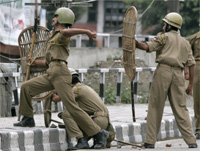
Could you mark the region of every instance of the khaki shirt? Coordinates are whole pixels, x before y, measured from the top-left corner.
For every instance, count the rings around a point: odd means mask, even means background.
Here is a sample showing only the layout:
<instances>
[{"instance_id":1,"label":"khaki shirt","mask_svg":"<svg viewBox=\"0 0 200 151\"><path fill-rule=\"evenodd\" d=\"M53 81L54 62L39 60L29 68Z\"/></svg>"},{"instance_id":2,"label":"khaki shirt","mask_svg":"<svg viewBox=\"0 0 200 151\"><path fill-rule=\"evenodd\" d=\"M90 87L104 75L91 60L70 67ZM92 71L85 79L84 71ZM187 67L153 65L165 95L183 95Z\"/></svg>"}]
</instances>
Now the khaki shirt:
<instances>
[{"instance_id":1,"label":"khaki shirt","mask_svg":"<svg viewBox=\"0 0 200 151\"><path fill-rule=\"evenodd\" d=\"M63 35L62 34L60 31L55 31L49 39L48 38L46 44L45 42L46 56L46 60L48 65L51 61L56 60L61 60L66 61L69 55L70 49L69 50L70 41L70 37L67 37Z\"/></svg>"},{"instance_id":2,"label":"khaki shirt","mask_svg":"<svg viewBox=\"0 0 200 151\"><path fill-rule=\"evenodd\" d=\"M156 57L156 62L160 64L165 64L174 67L179 67L183 69L187 63L187 66L190 66L195 64L195 61L193 56L192 53L191 47L188 41L182 37L178 35L178 33L177 32L172 30L172 31L164 33L160 33L152 40L148 42L147 43L149 47L149 48L148 52L150 52L156 51L157 56Z\"/></svg>"},{"instance_id":3,"label":"khaki shirt","mask_svg":"<svg viewBox=\"0 0 200 151\"><path fill-rule=\"evenodd\" d=\"M73 87L73 91L76 102L77 102L81 109L83 109L87 114L92 115L95 113L93 112L104 111L108 116L108 110L99 96L93 89L86 85L82 83L78 83Z\"/></svg>"},{"instance_id":4,"label":"khaki shirt","mask_svg":"<svg viewBox=\"0 0 200 151\"><path fill-rule=\"evenodd\" d=\"M195 34L190 36L187 40L190 42L193 53L193 55L196 61L200 61L200 31Z\"/></svg>"}]
</instances>

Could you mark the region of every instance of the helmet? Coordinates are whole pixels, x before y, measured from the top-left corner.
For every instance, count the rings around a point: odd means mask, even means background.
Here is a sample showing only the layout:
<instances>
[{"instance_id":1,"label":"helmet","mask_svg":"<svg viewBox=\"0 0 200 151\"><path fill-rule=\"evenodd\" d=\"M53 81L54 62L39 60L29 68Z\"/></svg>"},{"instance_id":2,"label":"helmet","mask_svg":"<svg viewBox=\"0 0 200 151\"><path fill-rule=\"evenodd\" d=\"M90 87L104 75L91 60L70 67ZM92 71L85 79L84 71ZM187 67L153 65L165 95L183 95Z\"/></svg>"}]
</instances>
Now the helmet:
<instances>
[{"instance_id":1,"label":"helmet","mask_svg":"<svg viewBox=\"0 0 200 151\"><path fill-rule=\"evenodd\" d=\"M68 8L62 7L58 9L57 9L55 13L55 15L58 15L58 22L61 24L73 24L74 22L75 15L74 14L72 10Z\"/></svg>"},{"instance_id":2,"label":"helmet","mask_svg":"<svg viewBox=\"0 0 200 151\"><path fill-rule=\"evenodd\" d=\"M179 29L181 29L182 23L182 19L181 15L177 14L179 13L171 12L173 13L168 13L163 20L164 21L168 24L175 27Z\"/></svg>"},{"instance_id":3,"label":"helmet","mask_svg":"<svg viewBox=\"0 0 200 151\"><path fill-rule=\"evenodd\" d=\"M69 70L72 76L73 75L79 75L73 68L69 68Z\"/></svg>"},{"instance_id":4,"label":"helmet","mask_svg":"<svg viewBox=\"0 0 200 151\"><path fill-rule=\"evenodd\" d=\"M72 76L72 84L77 84L75 83L81 82L79 78L79 75L74 69L70 68L69 69Z\"/></svg>"}]
</instances>

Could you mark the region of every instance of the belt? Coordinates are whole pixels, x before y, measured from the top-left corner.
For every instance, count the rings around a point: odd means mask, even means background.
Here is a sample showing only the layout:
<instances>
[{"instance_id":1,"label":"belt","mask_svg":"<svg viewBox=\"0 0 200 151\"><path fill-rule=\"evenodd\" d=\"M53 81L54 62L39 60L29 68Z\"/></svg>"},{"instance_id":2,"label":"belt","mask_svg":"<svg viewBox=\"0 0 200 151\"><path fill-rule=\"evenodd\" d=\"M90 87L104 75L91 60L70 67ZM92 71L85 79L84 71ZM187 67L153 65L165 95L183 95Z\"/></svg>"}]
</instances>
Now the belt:
<instances>
[{"instance_id":1,"label":"belt","mask_svg":"<svg viewBox=\"0 0 200 151\"><path fill-rule=\"evenodd\" d=\"M180 67L174 67L169 65L163 64L158 64L158 68L160 66L161 67L165 67L174 69L178 70L182 70L182 68Z\"/></svg>"},{"instance_id":2,"label":"belt","mask_svg":"<svg viewBox=\"0 0 200 151\"><path fill-rule=\"evenodd\" d=\"M62 64L66 64L67 66L67 62L65 60L55 59L54 60L50 60L52 61L47 65L50 67L54 64L61 63Z\"/></svg>"},{"instance_id":3,"label":"belt","mask_svg":"<svg viewBox=\"0 0 200 151\"><path fill-rule=\"evenodd\" d=\"M94 112L94 114L90 116L92 117L96 117L100 116L104 117L108 117L108 113L106 113L103 111L97 111L99 112Z\"/></svg>"}]
</instances>

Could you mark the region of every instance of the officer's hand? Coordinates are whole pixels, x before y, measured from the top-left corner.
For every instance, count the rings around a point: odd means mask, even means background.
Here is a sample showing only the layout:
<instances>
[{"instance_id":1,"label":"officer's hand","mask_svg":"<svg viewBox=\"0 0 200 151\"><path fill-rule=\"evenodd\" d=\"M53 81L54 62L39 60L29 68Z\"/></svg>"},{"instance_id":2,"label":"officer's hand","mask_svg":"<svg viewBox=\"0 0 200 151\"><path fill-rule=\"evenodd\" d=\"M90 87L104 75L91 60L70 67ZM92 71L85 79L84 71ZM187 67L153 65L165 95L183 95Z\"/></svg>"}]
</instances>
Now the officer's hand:
<instances>
[{"instance_id":1,"label":"officer's hand","mask_svg":"<svg viewBox=\"0 0 200 151\"><path fill-rule=\"evenodd\" d=\"M189 73L185 73L185 80L189 80Z\"/></svg>"},{"instance_id":2,"label":"officer's hand","mask_svg":"<svg viewBox=\"0 0 200 151\"><path fill-rule=\"evenodd\" d=\"M135 40L135 45L137 49L138 43L138 42L139 41Z\"/></svg>"},{"instance_id":3,"label":"officer's hand","mask_svg":"<svg viewBox=\"0 0 200 151\"><path fill-rule=\"evenodd\" d=\"M33 59L34 58L29 57L27 60L28 65L35 66L36 66L35 61L31 64L31 63Z\"/></svg>"},{"instance_id":4,"label":"officer's hand","mask_svg":"<svg viewBox=\"0 0 200 151\"><path fill-rule=\"evenodd\" d=\"M96 36L96 32L90 32L90 34L88 35L90 39L95 40L97 35Z\"/></svg>"},{"instance_id":5,"label":"officer's hand","mask_svg":"<svg viewBox=\"0 0 200 151\"><path fill-rule=\"evenodd\" d=\"M193 85L189 84L187 90L186 88L186 92L188 95L192 95L192 86Z\"/></svg>"},{"instance_id":6,"label":"officer's hand","mask_svg":"<svg viewBox=\"0 0 200 151\"><path fill-rule=\"evenodd\" d=\"M59 96L55 94L53 94L52 97L52 101L55 102L60 102L61 101Z\"/></svg>"}]
</instances>

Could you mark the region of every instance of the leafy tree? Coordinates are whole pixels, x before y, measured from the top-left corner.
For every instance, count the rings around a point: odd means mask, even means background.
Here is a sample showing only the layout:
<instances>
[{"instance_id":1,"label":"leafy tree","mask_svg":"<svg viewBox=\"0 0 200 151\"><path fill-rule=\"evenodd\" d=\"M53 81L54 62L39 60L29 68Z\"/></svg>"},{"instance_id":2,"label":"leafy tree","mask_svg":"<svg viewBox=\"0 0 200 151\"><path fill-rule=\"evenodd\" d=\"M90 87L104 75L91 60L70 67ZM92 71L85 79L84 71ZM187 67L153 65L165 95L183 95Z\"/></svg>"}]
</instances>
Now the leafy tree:
<instances>
[{"instance_id":1,"label":"leafy tree","mask_svg":"<svg viewBox=\"0 0 200 151\"><path fill-rule=\"evenodd\" d=\"M141 22L142 26L142 33L145 34L150 34L154 35L162 31L162 29L163 25L162 20L167 13L167 3L163 0L136 0L132 1L128 0L124 0L125 3L127 3L127 8L132 5L136 7L138 11L138 14L142 14L147 8L150 5L149 9L141 16L137 16ZM183 18L183 25L181 31L182 36L188 36L198 31L199 31L199 27L198 27L200 15L200 1L198 0L184 0L182 3L181 1L179 6L180 10L180 14Z\"/></svg>"},{"instance_id":2,"label":"leafy tree","mask_svg":"<svg viewBox=\"0 0 200 151\"><path fill-rule=\"evenodd\" d=\"M181 34L186 37L199 31L199 27L198 24L199 26L200 16L200 1L198 0L185 0L185 2L180 4L180 13L183 18L183 25L181 30Z\"/></svg>"}]
</instances>

